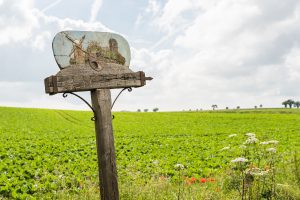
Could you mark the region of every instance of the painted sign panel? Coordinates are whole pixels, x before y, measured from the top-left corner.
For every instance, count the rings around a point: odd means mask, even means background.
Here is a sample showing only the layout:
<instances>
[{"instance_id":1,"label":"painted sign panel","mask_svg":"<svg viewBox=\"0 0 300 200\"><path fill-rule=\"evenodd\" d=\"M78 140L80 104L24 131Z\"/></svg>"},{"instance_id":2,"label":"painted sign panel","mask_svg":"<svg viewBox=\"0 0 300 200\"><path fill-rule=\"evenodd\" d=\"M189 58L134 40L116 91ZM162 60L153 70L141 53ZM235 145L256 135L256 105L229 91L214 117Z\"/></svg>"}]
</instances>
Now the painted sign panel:
<instances>
[{"instance_id":1,"label":"painted sign panel","mask_svg":"<svg viewBox=\"0 0 300 200\"><path fill-rule=\"evenodd\" d=\"M147 80L152 80L152 77L146 77L144 71L134 72L129 68L130 60L130 50L127 41L121 36L113 33L101 32L75 31L64 31L57 34L53 40L52 46L55 59L60 69L60 71L55 75L48 77L44 80L46 93L53 95L57 93L87 91L91 91L97 89L110 89L119 88L140 87L145 85Z\"/></svg>"},{"instance_id":2,"label":"painted sign panel","mask_svg":"<svg viewBox=\"0 0 300 200\"><path fill-rule=\"evenodd\" d=\"M56 35L53 40L52 46L55 59L60 69L63 69L72 66L89 65L93 70L100 71L107 66L116 66L129 67L130 61L130 49L127 41L121 36L117 34L105 32L72 31L64 31L57 34Z\"/></svg>"}]
</instances>

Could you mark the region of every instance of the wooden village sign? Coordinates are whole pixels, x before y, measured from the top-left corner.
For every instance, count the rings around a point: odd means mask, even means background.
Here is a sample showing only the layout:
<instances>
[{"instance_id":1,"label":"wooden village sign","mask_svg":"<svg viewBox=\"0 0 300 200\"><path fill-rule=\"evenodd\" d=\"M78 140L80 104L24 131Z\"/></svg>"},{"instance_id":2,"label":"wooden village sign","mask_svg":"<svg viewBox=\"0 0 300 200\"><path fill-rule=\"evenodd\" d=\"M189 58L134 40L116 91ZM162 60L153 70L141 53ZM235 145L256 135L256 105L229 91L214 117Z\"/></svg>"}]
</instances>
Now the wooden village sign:
<instances>
[{"instance_id":1,"label":"wooden village sign","mask_svg":"<svg viewBox=\"0 0 300 200\"><path fill-rule=\"evenodd\" d=\"M152 80L152 77L146 77L144 71L134 72L129 69L130 59L130 50L127 41L121 36L116 34L104 32L70 31L64 31L57 34L54 38L52 45L54 56L60 70L56 75L48 77L44 80L46 93L53 95L59 93L63 93L64 98L69 93L81 98L94 112L94 116L91 120L95 121L96 140L98 160L100 188L101 200L119 199L115 152L111 109L112 107L110 89L123 88L117 97L127 88L130 92L132 87L140 87L145 85L147 80ZM78 92L80 91L91 91L91 95L92 105L73 92Z\"/></svg>"}]
</instances>

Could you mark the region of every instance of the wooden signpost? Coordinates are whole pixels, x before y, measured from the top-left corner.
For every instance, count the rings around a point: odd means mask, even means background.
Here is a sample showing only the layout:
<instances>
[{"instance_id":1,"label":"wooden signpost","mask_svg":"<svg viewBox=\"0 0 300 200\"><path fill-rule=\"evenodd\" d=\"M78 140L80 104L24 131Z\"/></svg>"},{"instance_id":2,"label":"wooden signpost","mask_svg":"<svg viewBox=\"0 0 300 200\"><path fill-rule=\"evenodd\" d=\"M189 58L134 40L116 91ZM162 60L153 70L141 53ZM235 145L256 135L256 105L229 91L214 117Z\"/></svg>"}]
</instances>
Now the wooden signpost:
<instances>
[{"instance_id":1,"label":"wooden signpost","mask_svg":"<svg viewBox=\"0 0 300 200\"><path fill-rule=\"evenodd\" d=\"M82 99L93 110L95 125L100 187L101 200L114 200L119 198L114 141L112 122L111 105L112 107L110 89L119 88L123 88L140 87L145 85L147 80L152 80L152 77L146 77L144 71L134 72L129 69L130 59L130 50L127 41L121 36L117 34L102 32L68 31L64 31L57 34L54 39L52 44L54 56L60 70L56 75L48 77L44 80L46 93L53 95L59 93L63 93L64 97L70 93ZM80 91L91 91L92 107L89 103L73 92L78 92Z\"/></svg>"}]
</instances>

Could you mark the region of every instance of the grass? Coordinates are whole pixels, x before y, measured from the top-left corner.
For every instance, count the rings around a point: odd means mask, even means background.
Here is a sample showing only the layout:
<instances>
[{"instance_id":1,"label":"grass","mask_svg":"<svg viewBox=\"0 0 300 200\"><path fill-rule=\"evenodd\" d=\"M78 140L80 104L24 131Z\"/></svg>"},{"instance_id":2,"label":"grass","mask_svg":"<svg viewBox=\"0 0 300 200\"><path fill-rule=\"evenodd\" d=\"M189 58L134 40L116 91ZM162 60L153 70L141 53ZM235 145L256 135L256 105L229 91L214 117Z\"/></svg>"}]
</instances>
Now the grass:
<instances>
[{"instance_id":1,"label":"grass","mask_svg":"<svg viewBox=\"0 0 300 200\"><path fill-rule=\"evenodd\" d=\"M181 199L234 199L238 194L234 191L225 191L224 182L230 165L230 161L240 156L239 145L245 141L245 133L254 132L261 141L274 139L280 141L276 151L278 156L276 184L279 184L277 193L286 197L290 195L290 199L299 197L299 168L294 158L300 159L300 109L256 109L254 110L233 110L189 112L130 113L126 112L114 113L115 119L113 120L121 199L178 199L179 188L181 192ZM0 107L0 197L4 198L83 199L99 199L94 123L90 119L92 112L15 108ZM183 177L189 178L194 177L198 180L202 178L214 178L216 182L204 184L198 181L194 184L188 185ZM185 168L179 175L173 165L181 163ZM238 134L233 138L228 138L229 134ZM229 150L221 152L221 149L229 146Z\"/></svg>"}]
</instances>

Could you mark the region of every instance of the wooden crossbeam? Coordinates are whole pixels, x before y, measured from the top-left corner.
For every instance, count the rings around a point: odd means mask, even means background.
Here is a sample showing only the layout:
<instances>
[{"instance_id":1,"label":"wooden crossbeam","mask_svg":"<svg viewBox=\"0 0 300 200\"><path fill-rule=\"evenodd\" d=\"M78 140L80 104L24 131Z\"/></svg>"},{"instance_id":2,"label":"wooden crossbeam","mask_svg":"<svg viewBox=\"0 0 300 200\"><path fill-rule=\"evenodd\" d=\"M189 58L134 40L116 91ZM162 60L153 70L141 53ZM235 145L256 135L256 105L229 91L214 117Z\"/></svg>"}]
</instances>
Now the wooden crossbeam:
<instances>
[{"instance_id":1,"label":"wooden crossbeam","mask_svg":"<svg viewBox=\"0 0 300 200\"><path fill-rule=\"evenodd\" d=\"M61 76L59 75L47 77L44 81L45 83L45 92L51 95L59 93L67 92L88 91L99 89L125 88L128 87L140 87L145 85L147 80L153 79L149 77L145 77L145 73L141 71L135 73L113 74L106 74L84 75L77 75Z\"/></svg>"}]
</instances>

